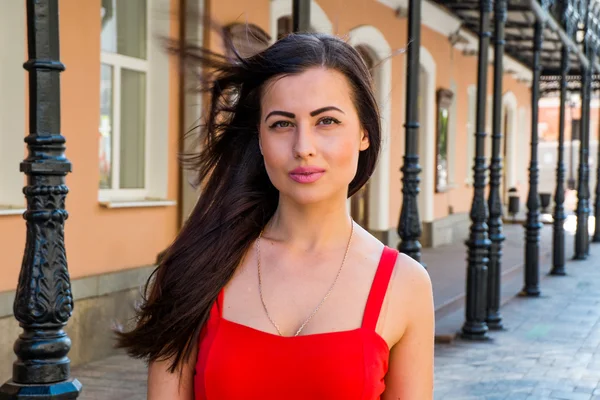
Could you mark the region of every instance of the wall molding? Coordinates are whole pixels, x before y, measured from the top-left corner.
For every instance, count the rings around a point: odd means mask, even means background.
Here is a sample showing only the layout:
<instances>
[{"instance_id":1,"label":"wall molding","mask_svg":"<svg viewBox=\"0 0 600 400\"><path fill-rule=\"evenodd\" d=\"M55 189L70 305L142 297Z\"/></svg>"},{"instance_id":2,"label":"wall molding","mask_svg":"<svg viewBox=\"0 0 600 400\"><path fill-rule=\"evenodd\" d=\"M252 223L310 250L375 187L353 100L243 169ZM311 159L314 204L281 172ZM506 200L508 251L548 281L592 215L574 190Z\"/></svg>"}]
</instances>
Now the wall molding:
<instances>
[{"instance_id":1,"label":"wall molding","mask_svg":"<svg viewBox=\"0 0 600 400\"><path fill-rule=\"evenodd\" d=\"M510 188L515 186L517 182L516 172L517 158L516 156L517 152L516 136L518 132L518 104L517 99L514 93L509 91L503 95L502 102L502 106L503 116L508 113L506 120L508 125L505 128L506 135L504 139L506 142L506 160L504 160L506 175L506 182L508 187L504 188L505 193Z\"/></svg>"},{"instance_id":2,"label":"wall molding","mask_svg":"<svg viewBox=\"0 0 600 400\"><path fill-rule=\"evenodd\" d=\"M419 154L421 170L421 182L420 186L421 192L418 198L419 206L419 210L421 214L421 222L430 222L434 220L434 212L435 160L435 132L437 119L435 110L436 106L435 91L436 93L436 64L432 55L425 47L421 46L420 51L420 63L425 75L425 87L419 89L424 93L423 101L424 101L426 117L418 119L421 125L419 137Z\"/></svg>"}]
</instances>

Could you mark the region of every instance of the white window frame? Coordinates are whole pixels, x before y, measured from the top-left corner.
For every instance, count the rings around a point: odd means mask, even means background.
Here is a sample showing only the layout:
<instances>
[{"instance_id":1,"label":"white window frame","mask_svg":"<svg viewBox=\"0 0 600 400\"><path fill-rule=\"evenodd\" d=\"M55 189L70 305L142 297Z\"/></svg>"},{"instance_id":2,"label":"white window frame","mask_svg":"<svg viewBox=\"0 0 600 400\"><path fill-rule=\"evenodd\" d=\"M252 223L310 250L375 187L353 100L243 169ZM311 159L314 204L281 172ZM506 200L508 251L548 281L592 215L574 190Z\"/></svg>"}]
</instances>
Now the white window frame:
<instances>
[{"instance_id":1,"label":"white window frame","mask_svg":"<svg viewBox=\"0 0 600 400\"><path fill-rule=\"evenodd\" d=\"M146 60L119 54L101 51L100 62L113 67L113 91L112 172L112 189L99 189L99 202L112 209L120 206L115 203L132 204L139 202L153 202L166 200L168 180L169 104L169 63L168 56L160 41L154 38L168 37L170 33L170 18L164 18L166 3L159 0L147 0L147 56ZM121 72L123 68L146 73L146 87L144 161L144 189L120 189L120 144ZM173 205L172 200L158 204ZM152 11L156 8L156 16L152 17Z\"/></svg>"},{"instance_id":2,"label":"white window frame","mask_svg":"<svg viewBox=\"0 0 600 400\"><path fill-rule=\"evenodd\" d=\"M5 3L0 14L0 77L0 130L0 215L15 215L20 214L26 209L26 203L22 190L25 184L25 176L20 172L19 165L25 157L25 148L23 140L27 130L26 121L26 72L19 61L26 56L26 47L25 2L18 1L14 2L10 1Z\"/></svg>"},{"instance_id":3,"label":"white window frame","mask_svg":"<svg viewBox=\"0 0 600 400\"><path fill-rule=\"evenodd\" d=\"M150 94L148 88L148 84L151 77L148 65L149 61L115 53L101 52L101 64L112 67L112 128L111 135L112 139L111 156L111 189L100 189L100 197L113 199L116 198L130 199L134 198L143 199L147 197L149 184L148 173L149 162L148 149L148 142L149 112ZM144 161L144 187L139 189L124 189L120 188L120 176L121 162L120 158L121 142L121 79L122 69L126 69L138 72L144 72L146 81L145 100L145 104Z\"/></svg>"}]
</instances>

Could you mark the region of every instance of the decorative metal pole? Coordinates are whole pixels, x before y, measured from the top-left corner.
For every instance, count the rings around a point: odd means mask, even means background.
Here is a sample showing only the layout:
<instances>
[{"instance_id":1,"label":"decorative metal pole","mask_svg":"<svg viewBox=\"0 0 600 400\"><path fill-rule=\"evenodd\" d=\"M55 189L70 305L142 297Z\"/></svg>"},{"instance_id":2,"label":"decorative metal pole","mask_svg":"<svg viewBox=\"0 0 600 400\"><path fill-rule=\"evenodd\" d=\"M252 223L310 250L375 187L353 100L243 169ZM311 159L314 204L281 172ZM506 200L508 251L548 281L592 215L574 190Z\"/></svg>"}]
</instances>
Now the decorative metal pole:
<instances>
[{"instance_id":1,"label":"decorative metal pole","mask_svg":"<svg viewBox=\"0 0 600 400\"><path fill-rule=\"evenodd\" d=\"M594 207L595 224L594 229L594 233L592 239L592 241L596 243L600 242L600 126L599 124L598 141L598 156L597 161L598 165L597 167L596 184L595 195L596 195ZM590 81L590 86L592 85L592 81Z\"/></svg>"},{"instance_id":2,"label":"decorative metal pole","mask_svg":"<svg viewBox=\"0 0 600 400\"><path fill-rule=\"evenodd\" d=\"M577 192L578 200L576 211L577 217L577 224L575 238L575 250L574 259L579 260L585 260L587 256L589 237L588 223L589 213L589 140L590 92L589 88L591 79L591 66L587 69L582 69L581 76L581 124L578 179L578 188ZM588 42L589 28L588 23L589 19L586 12L586 21L584 25L584 37L583 41L584 51L589 61L590 47Z\"/></svg>"},{"instance_id":3,"label":"decorative metal pole","mask_svg":"<svg viewBox=\"0 0 600 400\"><path fill-rule=\"evenodd\" d=\"M420 58L421 0L409 0L408 35L409 44L407 58L407 79L406 98L405 147L404 164L401 169L403 185L402 189L403 199L398 227L398 233L401 239L398 249L417 261L421 262L421 245L419 241L422 231L418 208L417 197L419 193L419 175L420 171L418 151L419 115L418 102Z\"/></svg>"},{"instance_id":4,"label":"decorative metal pole","mask_svg":"<svg viewBox=\"0 0 600 400\"><path fill-rule=\"evenodd\" d=\"M525 226L526 231L525 260L525 285L520 295L527 296L540 296L539 283L539 253L540 231L542 226L539 220L540 213L539 210L540 205L539 201L538 190L539 169L538 164L538 122L540 90L540 78L541 70L540 55L542 44L542 36L543 26L541 21L536 20L534 27L533 79L532 86L532 96L531 105L532 109L531 128L531 149L529 173L529 190L527 202L527 214Z\"/></svg>"},{"instance_id":5,"label":"decorative metal pole","mask_svg":"<svg viewBox=\"0 0 600 400\"><path fill-rule=\"evenodd\" d=\"M72 343L63 329L72 313L73 304L64 243L64 222L68 216L65 210L65 199L68 189L65 185L65 177L71 170L71 163L64 157L65 139L60 132L60 72L66 68L59 60L58 0L27 0L28 60L23 66L29 73L29 122L30 134L24 139L28 146L29 154L21 164L21 171L27 175L27 186L23 189L27 200L27 210L24 215L27 227L26 245L14 303L14 314L24 331L15 342L14 348L17 358L13 365L13 378L0 388L0 399L76 399L81 391L81 383L70 377L70 361L67 355Z\"/></svg>"},{"instance_id":6,"label":"decorative metal pole","mask_svg":"<svg viewBox=\"0 0 600 400\"><path fill-rule=\"evenodd\" d=\"M468 249L468 259L466 293L466 319L462 329L462 337L468 339L483 340L488 339L488 327L486 323L487 277L488 254L491 242L488 238L488 227L486 223L488 216L488 211L484 192L486 179L485 175L487 168L485 164L485 120L487 88L488 53L491 34L490 29L490 14L492 10L492 0L480 0L479 42L478 63L478 76L475 144L476 148L474 171L474 195L470 215L472 221L469 238L466 242Z\"/></svg>"},{"instance_id":7,"label":"decorative metal pole","mask_svg":"<svg viewBox=\"0 0 600 400\"><path fill-rule=\"evenodd\" d=\"M596 243L600 242L600 130L599 128L598 136L599 140L598 141L598 155L597 162L598 164L597 169L595 194L596 196L594 206L594 212L595 220L594 233L592 239L592 241Z\"/></svg>"},{"instance_id":8,"label":"decorative metal pole","mask_svg":"<svg viewBox=\"0 0 600 400\"><path fill-rule=\"evenodd\" d=\"M310 0L293 0L292 20L292 24L293 32L311 32L310 21L310 7L311 3Z\"/></svg>"},{"instance_id":9,"label":"decorative metal pole","mask_svg":"<svg viewBox=\"0 0 600 400\"><path fill-rule=\"evenodd\" d=\"M566 218L564 205L565 197L565 179L564 150L564 138L566 117L567 85L567 74L569 67L569 48L563 44L561 51L561 70L560 93L559 127L558 148L558 157L556 173L555 207L553 219L553 261L551 275L566 275L565 266L565 235L564 222Z\"/></svg>"},{"instance_id":10,"label":"decorative metal pole","mask_svg":"<svg viewBox=\"0 0 600 400\"><path fill-rule=\"evenodd\" d=\"M507 15L507 0L496 0L494 16L495 25L494 72L492 155L490 169L490 185L488 202L489 212L489 236L491 243L489 254L487 305L487 314L486 321L489 328L496 330L503 329L502 319L500 311L502 243L505 239L502 227L502 202L500 190L500 183L502 176L502 159L501 154L502 126L503 59L505 40L504 28Z\"/></svg>"}]
</instances>

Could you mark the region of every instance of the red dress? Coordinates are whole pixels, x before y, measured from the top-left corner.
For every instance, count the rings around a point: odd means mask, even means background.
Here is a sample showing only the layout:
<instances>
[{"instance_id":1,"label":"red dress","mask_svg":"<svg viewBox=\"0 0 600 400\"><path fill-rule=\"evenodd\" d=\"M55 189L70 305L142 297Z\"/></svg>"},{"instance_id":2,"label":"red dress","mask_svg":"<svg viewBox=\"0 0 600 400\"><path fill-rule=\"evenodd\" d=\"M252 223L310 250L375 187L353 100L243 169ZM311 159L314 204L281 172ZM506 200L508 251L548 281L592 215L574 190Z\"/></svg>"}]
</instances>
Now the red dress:
<instances>
[{"instance_id":1,"label":"red dress","mask_svg":"<svg viewBox=\"0 0 600 400\"><path fill-rule=\"evenodd\" d=\"M218 297L200 337L198 359L195 370L194 386L195 400L246 400L255 399L268 400L281 399L374 400L379 399L385 388L384 378L388 369L389 351L388 345L375 330L383 301L398 253L395 249L385 247L382 254L368 298L361 327L353 330L288 337L284 337L251 328L222 318L223 291Z\"/></svg>"}]
</instances>

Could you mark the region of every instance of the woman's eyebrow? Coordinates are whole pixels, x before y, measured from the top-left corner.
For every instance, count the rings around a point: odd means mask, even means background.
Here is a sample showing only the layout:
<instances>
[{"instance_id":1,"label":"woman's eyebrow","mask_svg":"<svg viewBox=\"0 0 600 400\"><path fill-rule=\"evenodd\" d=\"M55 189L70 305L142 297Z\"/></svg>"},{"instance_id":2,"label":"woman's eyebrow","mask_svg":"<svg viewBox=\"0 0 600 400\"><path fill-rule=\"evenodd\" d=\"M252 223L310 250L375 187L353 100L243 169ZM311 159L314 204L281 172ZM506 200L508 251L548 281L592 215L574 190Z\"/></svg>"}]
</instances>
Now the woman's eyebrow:
<instances>
[{"instance_id":1,"label":"woman's eyebrow","mask_svg":"<svg viewBox=\"0 0 600 400\"><path fill-rule=\"evenodd\" d=\"M289 112L276 110L271 112L265 117L265 121L270 117L274 115L278 115L290 118L290 119L294 119L295 118L295 114Z\"/></svg>"},{"instance_id":2,"label":"woman's eyebrow","mask_svg":"<svg viewBox=\"0 0 600 400\"><path fill-rule=\"evenodd\" d=\"M328 106L326 107L320 108L311 112L310 115L314 117L315 116L321 113L332 110L335 110L343 114L345 114L343 111L336 107L332 106Z\"/></svg>"}]
</instances>

